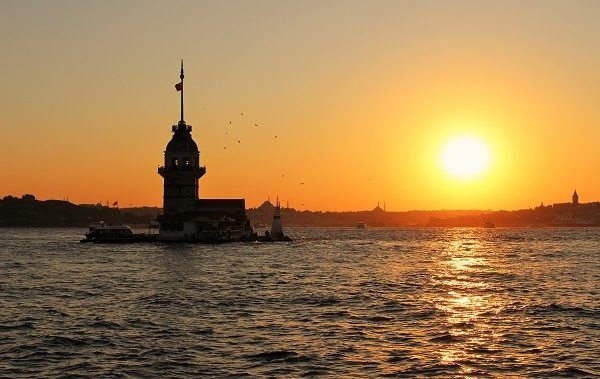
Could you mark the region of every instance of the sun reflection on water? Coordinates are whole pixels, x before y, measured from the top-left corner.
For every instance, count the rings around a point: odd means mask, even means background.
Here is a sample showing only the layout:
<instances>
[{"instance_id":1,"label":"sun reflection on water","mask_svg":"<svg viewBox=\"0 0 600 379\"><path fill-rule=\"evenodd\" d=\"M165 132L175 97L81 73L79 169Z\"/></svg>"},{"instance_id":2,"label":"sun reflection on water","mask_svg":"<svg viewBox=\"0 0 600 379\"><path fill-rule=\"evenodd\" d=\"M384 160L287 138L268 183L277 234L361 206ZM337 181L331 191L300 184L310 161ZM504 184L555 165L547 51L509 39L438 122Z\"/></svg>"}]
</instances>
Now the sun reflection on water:
<instances>
[{"instance_id":1,"label":"sun reflection on water","mask_svg":"<svg viewBox=\"0 0 600 379\"><path fill-rule=\"evenodd\" d=\"M482 355L476 352L489 348L493 344L494 336L491 329L489 317L497 306L497 300L491 290L493 284L488 279L486 273L492 270L486 253L484 244L472 230L457 230L454 234L452 239L438 258L437 271L433 275L433 281L441 289L436 307L443 316L441 322L445 324L443 330L447 331L446 338L449 343L444 344L439 351L439 358L442 363L448 365L459 365L461 373L468 374L477 373L476 363Z\"/></svg>"}]
</instances>

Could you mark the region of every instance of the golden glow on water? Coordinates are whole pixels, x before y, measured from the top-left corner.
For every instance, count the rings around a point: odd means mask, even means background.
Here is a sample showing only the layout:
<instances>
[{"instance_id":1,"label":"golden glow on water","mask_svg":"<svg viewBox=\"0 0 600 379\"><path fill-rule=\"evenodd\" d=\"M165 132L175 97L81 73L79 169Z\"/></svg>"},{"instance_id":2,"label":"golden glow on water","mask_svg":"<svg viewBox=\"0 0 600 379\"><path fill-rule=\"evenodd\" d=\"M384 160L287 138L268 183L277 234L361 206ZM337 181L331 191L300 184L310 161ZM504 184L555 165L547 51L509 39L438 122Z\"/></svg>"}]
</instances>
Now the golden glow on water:
<instances>
[{"instance_id":1,"label":"golden glow on water","mask_svg":"<svg viewBox=\"0 0 600 379\"><path fill-rule=\"evenodd\" d=\"M439 351L440 361L446 364L461 364L461 374L471 374L477 372L469 367L469 363L477 360L480 355L477 350L490 348L493 343L493 336L490 330L489 323L490 311L498 306L496 298L491 294L487 293L491 286L486 280L484 273L490 270L488 259L484 256L485 252L483 244L472 230L458 230L452 234L454 239L447 244L447 249L441 254L437 265L439 285L444 289L445 296L438 299L438 309L443 312L447 330L447 338L453 342L442 347Z\"/></svg>"},{"instance_id":2,"label":"golden glow on water","mask_svg":"<svg viewBox=\"0 0 600 379\"><path fill-rule=\"evenodd\" d=\"M1 301L5 299L0 328L7 337L0 342L4 360L0 360L0 371L23 367L33 353L37 364L30 366L29 376L51 377L68 368L74 376L132 375L133 367L144 367L134 376L238 376L297 377L321 375L327 377L508 377L591 377L600 370L597 360L598 274L600 238L599 229L456 229L432 228L404 229L372 228L367 230L302 228L289 231L297 239L289 244L168 245L160 244L103 245L83 246L73 240L81 234L81 229L0 229ZM67 367L55 358L69 355L76 365ZM97 358L92 366L81 366L77 361L92 356Z\"/></svg>"}]
</instances>

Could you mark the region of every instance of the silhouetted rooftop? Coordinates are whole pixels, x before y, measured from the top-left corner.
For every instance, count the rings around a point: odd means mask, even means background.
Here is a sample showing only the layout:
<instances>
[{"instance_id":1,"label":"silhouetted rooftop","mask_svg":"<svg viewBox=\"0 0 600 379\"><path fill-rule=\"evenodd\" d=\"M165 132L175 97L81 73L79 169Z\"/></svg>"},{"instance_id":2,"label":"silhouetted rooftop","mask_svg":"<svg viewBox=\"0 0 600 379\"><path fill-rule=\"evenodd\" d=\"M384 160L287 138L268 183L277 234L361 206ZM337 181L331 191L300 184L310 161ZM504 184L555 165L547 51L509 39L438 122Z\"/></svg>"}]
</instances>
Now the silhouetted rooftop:
<instances>
[{"instance_id":1,"label":"silhouetted rooftop","mask_svg":"<svg viewBox=\"0 0 600 379\"><path fill-rule=\"evenodd\" d=\"M166 147L166 152L198 152L198 147L192 137L190 132L191 128L184 124L180 125L173 129L175 130L171 139L168 143Z\"/></svg>"}]
</instances>

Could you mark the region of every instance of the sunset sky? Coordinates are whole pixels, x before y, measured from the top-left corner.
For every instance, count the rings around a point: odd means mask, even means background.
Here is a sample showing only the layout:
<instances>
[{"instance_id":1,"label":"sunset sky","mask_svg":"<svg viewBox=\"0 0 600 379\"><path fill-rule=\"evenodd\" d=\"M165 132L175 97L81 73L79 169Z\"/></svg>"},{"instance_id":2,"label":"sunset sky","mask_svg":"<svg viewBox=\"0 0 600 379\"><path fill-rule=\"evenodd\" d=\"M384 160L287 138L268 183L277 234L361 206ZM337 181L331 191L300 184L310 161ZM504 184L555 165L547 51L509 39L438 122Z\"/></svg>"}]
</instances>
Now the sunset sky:
<instances>
[{"instance_id":1,"label":"sunset sky","mask_svg":"<svg viewBox=\"0 0 600 379\"><path fill-rule=\"evenodd\" d=\"M179 95L173 87L178 81L180 58L185 60L186 121L191 124L207 173L200 181L200 197L244 197L249 207L277 195L298 209L347 210L369 209L385 200L389 210L432 209L519 209L544 203L567 202L576 187L583 203L600 199L600 1L340 1L1 1L0 10L0 195L31 193L42 199L66 198L75 203L118 202L122 205L162 205L162 179L156 172L173 125L179 120ZM480 173L466 178L452 175L442 158L450 141L466 136L485 146L490 161Z\"/></svg>"}]
</instances>

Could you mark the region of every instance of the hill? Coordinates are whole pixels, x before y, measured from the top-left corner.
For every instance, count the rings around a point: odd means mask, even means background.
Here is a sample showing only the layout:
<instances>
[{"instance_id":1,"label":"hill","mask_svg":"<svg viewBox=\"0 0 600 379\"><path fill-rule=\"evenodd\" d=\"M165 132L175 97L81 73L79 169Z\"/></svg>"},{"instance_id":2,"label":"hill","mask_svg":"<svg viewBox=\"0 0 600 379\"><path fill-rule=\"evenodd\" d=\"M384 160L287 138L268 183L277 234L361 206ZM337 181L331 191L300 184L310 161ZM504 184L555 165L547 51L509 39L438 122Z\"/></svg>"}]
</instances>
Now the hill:
<instances>
[{"instance_id":1,"label":"hill","mask_svg":"<svg viewBox=\"0 0 600 379\"><path fill-rule=\"evenodd\" d=\"M19 198L11 196L6 196L0 200L0 226L20 226L79 226L84 227L95 221L120 222L131 224L146 224L155 217L159 209L149 207L135 208L123 210L109 207L98 204L74 204L67 201L57 200L48 200L42 201L38 200L32 195L27 194Z\"/></svg>"}]
</instances>

